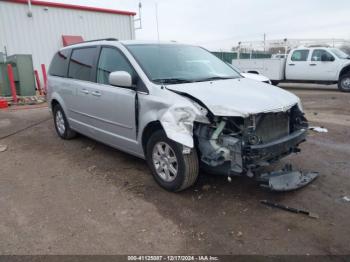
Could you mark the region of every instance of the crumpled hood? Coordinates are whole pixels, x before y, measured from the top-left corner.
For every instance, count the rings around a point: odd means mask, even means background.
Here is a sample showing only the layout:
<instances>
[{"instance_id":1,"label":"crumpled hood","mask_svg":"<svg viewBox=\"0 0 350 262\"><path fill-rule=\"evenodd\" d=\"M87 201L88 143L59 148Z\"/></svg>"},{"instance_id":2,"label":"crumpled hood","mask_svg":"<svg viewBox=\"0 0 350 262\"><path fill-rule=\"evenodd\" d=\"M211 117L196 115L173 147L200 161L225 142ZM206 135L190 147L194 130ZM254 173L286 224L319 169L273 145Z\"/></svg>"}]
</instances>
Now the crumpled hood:
<instances>
[{"instance_id":1,"label":"crumpled hood","mask_svg":"<svg viewBox=\"0 0 350 262\"><path fill-rule=\"evenodd\" d=\"M171 85L166 86L166 88L173 91L187 94L201 101L215 116L237 116L246 117L250 115L261 113L286 111L296 104L300 102L299 98L293 94L280 88L270 85L245 78L222 80L207 82L201 82L181 84Z\"/></svg>"}]
</instances>

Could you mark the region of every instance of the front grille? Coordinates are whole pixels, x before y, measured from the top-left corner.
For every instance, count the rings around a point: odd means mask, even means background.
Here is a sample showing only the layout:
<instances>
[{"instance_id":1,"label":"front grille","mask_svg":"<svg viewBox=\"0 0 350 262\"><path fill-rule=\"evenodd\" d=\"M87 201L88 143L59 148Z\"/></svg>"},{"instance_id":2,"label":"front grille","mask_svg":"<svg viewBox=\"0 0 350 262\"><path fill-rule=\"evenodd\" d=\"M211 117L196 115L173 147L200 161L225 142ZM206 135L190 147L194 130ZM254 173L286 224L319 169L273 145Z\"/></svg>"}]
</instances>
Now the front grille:
<instances>
[{"instance_id":1,"label":"front grille","mask_svg":"<svg viewBox=\"0 0 350 262\"><path fill-rule=\"evenodd\" d=\"M262 143L268 143L272 141L283 137L288 135L290 130L289 123L289 117L288 113L280 112L282 113L273 113L263 114L257 117L256 127L255 131L255 135L259 138L261 144Z\"/></svg>"}]
</instances>

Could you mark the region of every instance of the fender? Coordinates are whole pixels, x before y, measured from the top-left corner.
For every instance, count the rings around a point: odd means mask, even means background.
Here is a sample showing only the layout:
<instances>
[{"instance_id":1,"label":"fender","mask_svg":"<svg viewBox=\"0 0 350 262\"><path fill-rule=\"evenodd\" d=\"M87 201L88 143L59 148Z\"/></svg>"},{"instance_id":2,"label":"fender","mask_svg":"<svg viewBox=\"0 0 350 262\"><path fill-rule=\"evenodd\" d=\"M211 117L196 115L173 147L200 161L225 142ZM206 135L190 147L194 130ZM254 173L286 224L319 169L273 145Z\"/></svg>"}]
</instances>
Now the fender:
<instances>
[{"instance_id":1,"label":"fender","mask_svg":"<svg viewBox=\"0 0 350 262\"><path fill-rule=\"evenodd\" d=\"M350 62L345 64L344 64L340 70L338 75L338 79L339 79L341 75L345 72L350 72Z\"/></svg>"},{"instance_id":2,"label":"fender","mask_svg":"<svg viewBox=\"0 0 350 262\"><path fill-rule=\"evenodd\" d=\"M170 91L166 90L169 100L165 99L159 100L159 97L150 95L144 95L139 97L140 108L143 112L140 119L140 129L142 134L144 129L150 122L158 121L160 122L168 138L185 146L190 148L194 148L193 131L193 126L195 121L210 123L206 116L207 111L201 111L199 107L193 103L196 103L187 98L181 96ZM139 140L141 141L141 136L139 136ZM175 99L177 103L173 103Z\"/></svg>"}]
</instances>

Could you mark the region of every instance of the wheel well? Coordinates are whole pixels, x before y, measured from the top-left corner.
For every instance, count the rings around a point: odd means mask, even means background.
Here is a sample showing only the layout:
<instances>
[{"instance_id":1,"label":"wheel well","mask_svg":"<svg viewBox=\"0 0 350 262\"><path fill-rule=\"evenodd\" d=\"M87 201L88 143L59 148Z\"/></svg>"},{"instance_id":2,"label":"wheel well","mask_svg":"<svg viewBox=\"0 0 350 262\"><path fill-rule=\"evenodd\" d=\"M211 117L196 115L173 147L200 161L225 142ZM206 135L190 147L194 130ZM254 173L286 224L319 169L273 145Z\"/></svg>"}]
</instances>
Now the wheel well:
<instances>
[{"instance_id":1,"label":"wheel well","mask_svg":"<svg viewBox=\"0 0 350 262\"><path fill-rule=\"evenodd\" d=\"M350 65L349 65L345 67L341 70L341 71L339 75L339 77L340 77L345 74L348 73L350 73Z\"/></svg>"},{"instance_id":2,"label":"wheel well","mask_svg":"<svg viewBox=\"0 0 350 262\"><path fill-rule=\"evenodd\" d=\"M255 74L259 74L259 72L257 71L247 71L247 73Z\"/></svg>"},{"instance_id":3,"label":"wheel well","mask_svg":"<svg viewBox=\"0 0 350 262\"><path fill-rule=\"evenodd\" d=\"M146 156L146 150L147 142L151 135L156 131L160 129L163 130L163 128L160 122L158 121L155 121L148 123L146 127L144 129L142 135L142 142L143 150Z\"/></svg>"},{"instance_id":4,"label":"wheel well","mask_svg":"<svg viewBox=\"0 0 350 262\"><path fill-rule=\"evenodd\" d=\"M53 110L55 106L59 104L60 103L56 100L54 98L51 102L51 106L52 110Z\"/></svg>"}]
</instances>

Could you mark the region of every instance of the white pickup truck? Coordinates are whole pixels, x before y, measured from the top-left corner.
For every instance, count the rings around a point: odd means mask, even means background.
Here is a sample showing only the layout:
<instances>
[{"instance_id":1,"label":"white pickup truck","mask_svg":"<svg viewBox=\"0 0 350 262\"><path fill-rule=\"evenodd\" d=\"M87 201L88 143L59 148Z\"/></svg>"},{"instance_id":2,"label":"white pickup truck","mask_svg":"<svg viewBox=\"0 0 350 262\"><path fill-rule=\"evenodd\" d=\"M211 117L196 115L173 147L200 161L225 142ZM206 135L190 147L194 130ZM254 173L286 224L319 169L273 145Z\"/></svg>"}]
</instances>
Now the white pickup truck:
<instances>
[{"instance_id":1,"label":"white pickup truck","mask_svg":"<svg viewBox=\"0 0 350 262\"><path fill-rule=\"evenodd\" d=\"M300 47L290 51L286 59L275 58L269 59L242 59L232 60L232 64L244 72L251 73L261 74L271 79L272 83L276 85L281 82L300 82L305 83L338 84L339 89L344 92L350 92L350 56L339 49L326 47Z\"/></svg>"}]
</instances>

